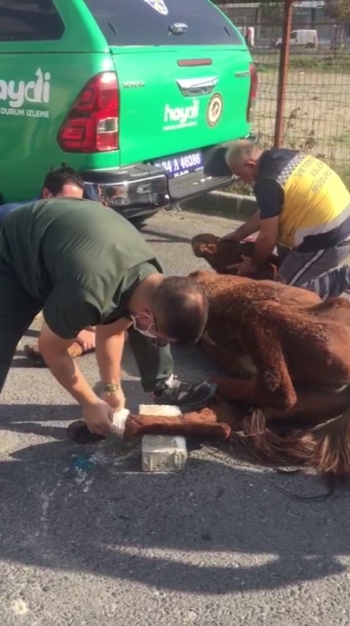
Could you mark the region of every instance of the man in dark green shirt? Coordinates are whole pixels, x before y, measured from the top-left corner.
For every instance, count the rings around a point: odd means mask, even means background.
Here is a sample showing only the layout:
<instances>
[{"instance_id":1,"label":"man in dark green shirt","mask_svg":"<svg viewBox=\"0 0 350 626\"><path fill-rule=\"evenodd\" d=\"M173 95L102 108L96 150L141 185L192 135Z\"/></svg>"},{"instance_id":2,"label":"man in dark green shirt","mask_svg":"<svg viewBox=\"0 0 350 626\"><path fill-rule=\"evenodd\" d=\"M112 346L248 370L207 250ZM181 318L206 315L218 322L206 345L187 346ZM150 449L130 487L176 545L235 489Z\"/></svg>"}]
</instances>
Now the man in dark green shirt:
<instances>
[{"instance_id":1,"label":"man in dark green shirt","mask_svg":"<svg viewBox=\"0 0 350 626\"><path fill-rule=\"evenodd\" d=\"M128 329L130 344L137 362L144 391L153 393L158 403L179 405L190 408L205 404L216 391L215 385L205 381L192 384L179 381L173 376L173 361L168 343L190 344L197 342L205 327L209 305L199 286L186 277L165 277L161 266L152 249L132 225L112 210L89 200L60 198L49 200L39 200L10 213L5 217L0 235L0 392L4 384L17 344L38 312L43 309L44 322L39 339L39 349L47 365L57 380L82 406L84 417L91 432L102 435L109 432L114 410L123 408L125 401L120 382L125 330ZM104 390L104 398L98 398L86 381L67 351L80 331L88 326L96 326L96 354Z\"/></svg>"}]
</instances>

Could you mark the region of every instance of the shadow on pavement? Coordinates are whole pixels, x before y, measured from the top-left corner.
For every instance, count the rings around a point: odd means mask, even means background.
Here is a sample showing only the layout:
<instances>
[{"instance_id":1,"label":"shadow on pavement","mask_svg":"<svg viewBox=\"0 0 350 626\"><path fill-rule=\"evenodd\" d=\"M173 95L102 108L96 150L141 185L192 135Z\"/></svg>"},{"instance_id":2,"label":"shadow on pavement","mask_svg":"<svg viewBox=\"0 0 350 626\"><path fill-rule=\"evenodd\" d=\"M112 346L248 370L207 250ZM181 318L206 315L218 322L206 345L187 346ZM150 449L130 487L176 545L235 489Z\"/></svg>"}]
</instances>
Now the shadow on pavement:
<instances>
[{"instance_id":1,"label":"shadow on pavement","mask_svg":"<svg viewBox=\"0 0 350 626\"><path fill-rule=\"evenodd\" d=\"M138 582L165 590L217 594L279 588L292 583L315 580L342 573L346 569L336 558L350 553L348 504L346 496L323 502L302 503L283 497L276 489L277 483L295 492L307 484L309 490L322 489L314 477L287 477L245 466L223 456L213 461L203 451L192 454L185 472L169 475L140 474L140 447L126 448L112 441L85 448L65 440L64 424L58 427L50 422L75 419L76 407L36 406L26 407L14 405L0 407L2 418L1 429L53 437L61 440L41 443L13 451L0 465L1 500L0 505L1 536L0 541L0 558L23 564L56 569L90 573ZM22 421L25 410L28 421Z\"/></svg>"}]
</instances>

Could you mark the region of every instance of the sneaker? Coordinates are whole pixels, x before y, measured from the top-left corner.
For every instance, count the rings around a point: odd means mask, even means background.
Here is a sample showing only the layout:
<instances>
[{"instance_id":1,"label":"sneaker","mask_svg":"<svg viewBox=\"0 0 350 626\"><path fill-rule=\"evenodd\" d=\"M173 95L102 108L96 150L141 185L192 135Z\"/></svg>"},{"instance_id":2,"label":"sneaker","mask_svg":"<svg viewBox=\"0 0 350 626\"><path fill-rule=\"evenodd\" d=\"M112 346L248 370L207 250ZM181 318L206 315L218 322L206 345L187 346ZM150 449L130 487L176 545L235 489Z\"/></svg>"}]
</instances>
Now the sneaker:
<instances>
[{"instance_id":1,"label":"sneaker","mask_svg":"<svg viewBox=\"0 0 350 626\"><path fill-rule=\"evenodd\" d=\"M178 380L175 376L172 376L166 381L164 389L154 392L153 396L157 404L172 405L176 405L183 409L199 409L205 407L209 401L215 394L217 390L217 384L207 381L201 381L190 383Z\"/></svg>"}]
</instances>

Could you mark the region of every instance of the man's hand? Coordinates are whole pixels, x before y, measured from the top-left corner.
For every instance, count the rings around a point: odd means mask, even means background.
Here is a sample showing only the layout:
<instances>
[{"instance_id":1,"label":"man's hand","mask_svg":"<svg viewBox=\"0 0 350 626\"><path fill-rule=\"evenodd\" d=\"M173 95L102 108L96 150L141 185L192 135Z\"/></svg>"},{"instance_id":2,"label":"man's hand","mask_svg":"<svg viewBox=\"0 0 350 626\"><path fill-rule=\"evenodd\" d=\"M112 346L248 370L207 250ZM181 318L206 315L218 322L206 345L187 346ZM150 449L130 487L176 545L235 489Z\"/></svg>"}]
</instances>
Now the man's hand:
<instances>
[{"instance_id":1,"label":"man's hand","mask_svg":"<svg viewBox=\"0 0 350 626\"><path fill-rule=\"evenodd\" d=\"M121 410L125 408L125 397L123 392L121 388L116 391L110 392L104 392L102 396L103 401L105 402L116 411L117 411Z\"/></svg>"},{"instance_id":2,"label":"man's hand","mask_svg":"<svg viewBox=\"0 0 350 626\"><path fill-rule=\"evenodd\" d=\"M112 431L112 427L114 410L111 406L102 400L99 400L95 403L89 404L83 407L83 416L90 431L91 432L100 435L106 435Z\"/></svg>"},{"instance_id":3,"label":"man's hand","mask_svg":"<svg viewBox=\"0 0 350 626\"><path fill-rule=\"evenodd\" d=\"M243 259L241 263L229 266L227 268L228 271L232 270L236 270L236 275L239 276L248 276L255 273L256 272L258 268L257 267L253 262L252 258L250 257L242 256L242 260Z\"/></svg>"}]
</instances>

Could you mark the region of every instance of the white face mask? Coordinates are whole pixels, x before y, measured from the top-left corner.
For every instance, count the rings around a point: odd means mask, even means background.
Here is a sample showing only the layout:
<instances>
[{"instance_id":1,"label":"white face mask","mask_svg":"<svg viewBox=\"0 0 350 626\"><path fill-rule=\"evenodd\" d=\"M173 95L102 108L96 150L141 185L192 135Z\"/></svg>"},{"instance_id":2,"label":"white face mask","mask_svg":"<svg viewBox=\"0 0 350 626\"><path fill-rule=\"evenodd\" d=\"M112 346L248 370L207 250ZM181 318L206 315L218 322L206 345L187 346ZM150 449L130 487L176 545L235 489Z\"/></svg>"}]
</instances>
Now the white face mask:
<instances>
[{"instance_id":1,"label":"white face mask","mask_svg":"<svg viewBox=\"0 0 350 626\"><path fill-rule=\"evenodd\" d=\"M138 316L136 316L130 315L134 329L139 333L148 338L152 339L154 346L158 348L167 346L168 342L165 341L160 339L155 335L150 332L150 329L154 326L154 322L151 323L147 330L143 330L139 328L137 324L137 320Z\"/></svg>"},{"instance_id":2,"label":"white face mask","mask_svg":"<svg viewBox=\"0 0 350 626\"><path fill-rule=\"evenodd\" d=\"M152 322L147 330L143 330L139 328L137 324L137 320L138 316L136 316L130 315L134 329L138 332L146 337L153 339L156 339L156 336L150 332L150 327L151 329L153 325L154 327L154 323Z\"/></svg>"}]
</instances>

